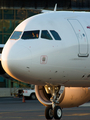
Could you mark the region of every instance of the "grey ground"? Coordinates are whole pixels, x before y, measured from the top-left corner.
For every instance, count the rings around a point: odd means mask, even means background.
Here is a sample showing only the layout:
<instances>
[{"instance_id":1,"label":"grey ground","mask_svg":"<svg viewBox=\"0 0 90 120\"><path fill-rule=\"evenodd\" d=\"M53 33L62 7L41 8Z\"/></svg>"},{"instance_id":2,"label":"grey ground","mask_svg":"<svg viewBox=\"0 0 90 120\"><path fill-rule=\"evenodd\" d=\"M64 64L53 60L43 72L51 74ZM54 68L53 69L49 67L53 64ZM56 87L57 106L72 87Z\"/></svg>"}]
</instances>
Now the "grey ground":
<instances>
[{"instance_id":1,"label":"grey ground","mask_svg":"<svg viewBox=\"0 0 90 120\"><path fill-rule=\"evenodd\" d=\"M44 111L45 107L41 104L37 101L39 100L29 100L25 101L25 103L22 102L22 98L0 98L0 120L46 120L44 116ZM61 120L90 120L90 103L88 103L84 104L84 105L77 108L78 107L73 108L69 108L63 109L63 116Z\"/></svg>"}]
</instances>

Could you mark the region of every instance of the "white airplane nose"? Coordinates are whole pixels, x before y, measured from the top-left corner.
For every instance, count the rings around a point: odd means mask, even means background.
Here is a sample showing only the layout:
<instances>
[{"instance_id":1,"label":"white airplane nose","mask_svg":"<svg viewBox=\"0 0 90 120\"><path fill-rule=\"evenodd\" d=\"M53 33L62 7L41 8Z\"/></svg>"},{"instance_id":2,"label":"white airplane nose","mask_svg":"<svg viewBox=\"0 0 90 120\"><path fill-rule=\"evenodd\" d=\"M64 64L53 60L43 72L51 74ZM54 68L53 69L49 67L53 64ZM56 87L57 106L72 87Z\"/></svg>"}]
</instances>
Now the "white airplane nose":
<instances>
[{"instance_id":1,"label":"white airplane nose","mask_svg":"<svg viewBox=\"0 0 90 120\"><path fill-rule=\"evenodd\" d=\"M3 67L7 74L8 74L12 77L16 79L21 79L21 75L22 77L24 72L24 75L27 70L27 66L29 69L29 65L31 61L28 59L28 56L30 59L31 54L30 49L27 48L19 44L15 43L12 42L11 44L10 40L5 46L2 53L1 62ZM29 60L29 62L27 61Z\"/></svg>"}]
</instances>

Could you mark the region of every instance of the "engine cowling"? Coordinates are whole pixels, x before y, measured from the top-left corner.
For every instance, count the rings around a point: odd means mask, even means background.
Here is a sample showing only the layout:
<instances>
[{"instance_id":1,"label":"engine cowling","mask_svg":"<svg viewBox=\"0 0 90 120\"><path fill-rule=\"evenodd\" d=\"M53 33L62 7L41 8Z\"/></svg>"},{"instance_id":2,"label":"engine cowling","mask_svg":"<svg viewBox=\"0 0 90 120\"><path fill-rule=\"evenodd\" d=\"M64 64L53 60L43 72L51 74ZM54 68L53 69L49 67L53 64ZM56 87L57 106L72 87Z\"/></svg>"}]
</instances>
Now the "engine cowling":
<instances>
[{"instance_id":1,"label":"engine cowling","mask_svg":"<svg viewBox=\"0 0 90 120\"><path fill-rule=\"evenodd\" d=\"M58 102L59 100L59 106L62 108L77 107L82 104L88 102L90 99L90 89L89 88L77 87L65 87L63 92L59 98ZM40 86L36 85L35 88L36 95L39 101L45 106L51 106L52 104L50 101L51 94L47 94L45 90L44 86Z\"/></svg>"}]
</instances>

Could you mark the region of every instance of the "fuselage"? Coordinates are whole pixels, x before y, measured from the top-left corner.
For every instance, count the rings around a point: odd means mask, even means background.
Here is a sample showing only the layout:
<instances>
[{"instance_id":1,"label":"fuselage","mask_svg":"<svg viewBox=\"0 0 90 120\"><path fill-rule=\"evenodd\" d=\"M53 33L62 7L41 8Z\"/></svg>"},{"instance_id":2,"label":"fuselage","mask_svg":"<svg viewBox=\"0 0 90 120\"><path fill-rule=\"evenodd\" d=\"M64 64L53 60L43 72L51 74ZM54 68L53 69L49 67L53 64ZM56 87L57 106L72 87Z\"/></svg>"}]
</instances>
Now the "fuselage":
<instances>
[{"instance_id":1,"label":"fuselage","mask_svg":"<svg viewBox=\"0 0 90 120\"><path fill-rule=\"evenodd\" d=\"M9 39L8 40L3 50L2 55L2 65L6 72L11 76L16 79L27 83L39 85L52 84L56 85L73 86L78 87L83 86L87 87L90 86L90 63L89 65L90 59L90 13L86 12L50 12L48 13L40 14L29 18L24 21L16 27L16 28ZM13 35L16 30L20 35L18 36L20 37L14 39ZM34 33L34 38L29 39L27 34L32 34L33 31ZM54 38L57 33L59 37ZM37 39L35 36L38 33ZM27 39L26 39L24 35L26 35Z\"/></svg>"}]
</instances>

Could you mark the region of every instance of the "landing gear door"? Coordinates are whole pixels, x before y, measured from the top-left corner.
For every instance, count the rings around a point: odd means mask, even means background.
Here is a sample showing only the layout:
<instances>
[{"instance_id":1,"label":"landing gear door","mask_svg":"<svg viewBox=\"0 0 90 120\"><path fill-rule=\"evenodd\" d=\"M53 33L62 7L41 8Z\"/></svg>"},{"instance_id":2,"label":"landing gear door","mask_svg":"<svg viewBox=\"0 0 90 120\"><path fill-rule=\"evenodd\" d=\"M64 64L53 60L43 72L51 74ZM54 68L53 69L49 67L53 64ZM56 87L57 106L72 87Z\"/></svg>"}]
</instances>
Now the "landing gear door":
<instances>
[{"instance_id":1,"label":"landing gear door","mask_svg":"<svg viewBox=\"0 0 90 120\"><path fill-rule=\"evenodd\" d=\"M88 57L88 43L87 36L83 27L79 21L75 19L70 19L68 20L72 27L76 35L78 42L79 45L78 54L79 57Z\"/></svg>"}]
</instances>

